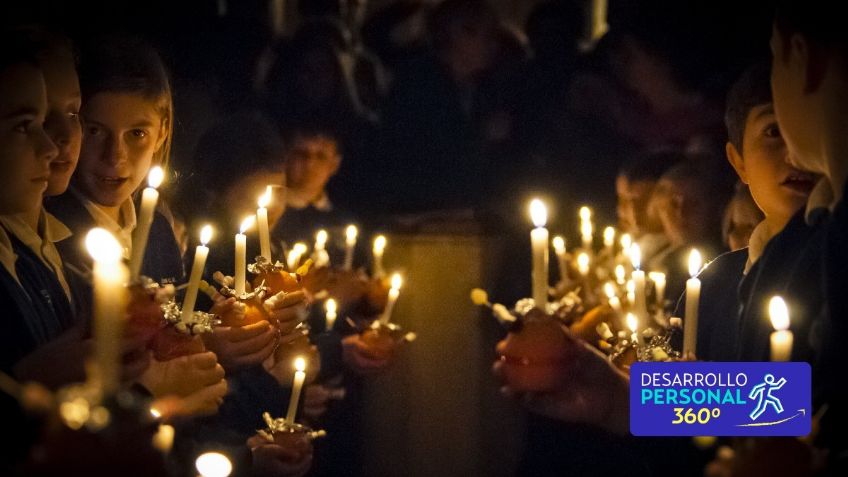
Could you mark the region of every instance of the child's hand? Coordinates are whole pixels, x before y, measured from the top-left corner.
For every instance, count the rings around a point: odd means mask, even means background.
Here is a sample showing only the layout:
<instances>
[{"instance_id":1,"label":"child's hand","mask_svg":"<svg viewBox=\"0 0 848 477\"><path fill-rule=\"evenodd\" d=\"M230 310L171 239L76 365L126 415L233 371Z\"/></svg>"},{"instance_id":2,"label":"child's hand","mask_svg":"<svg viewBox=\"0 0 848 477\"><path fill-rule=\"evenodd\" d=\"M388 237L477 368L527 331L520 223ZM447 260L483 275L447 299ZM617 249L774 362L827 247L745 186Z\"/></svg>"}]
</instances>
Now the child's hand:
<instances>
[{"instance_id":1,"label":"child's hand","mask_svg":"<svg viewBox=\"0 0 848 477\"><path fill-rule=\"evenodd\" d=\"M222 322L233 323L240 323L244 318L246 309L245 305L237 300L233 297L225 297L216 291L212 298L213 304L209 312L219 317Z\"/></svg>"},{"instance_id":2,"label":"child's hand","mask_svg":"<svg viewBox=\"0 0 848 477\"><path fill-rule=\"evenodd\" d=\"M357 334L353 334L342 339L343 357L344 363L352 370L361 375L372 375L378 373L388 367L391 360L386 354L372 348Z\"/></svg>"},{"instance_id":3,"label":"child's hand","mask_svg":"<svg viewBox=\"0 0 848 477\"><path fill-rule=\"evenodd\" d=\"M224 398L228 390L227 380L222 379L217 382L199 389L192 393L183 397L171 396L156 400L151 407L156 409L161 415L163 420L168 420L177 417L194 417L210 415L217 413L219 407L223 402Z\"/></svg>"},{"instance_id":4,"label":"child's hand","mask_svg":"<svg viewBox=\"0 0 848 477\"><path fill-rule=\"evenodd\" d=\"M265 300L263 305L272 322L278 326L282 334L289 334L302 322L306 319L306 296L304 292L300 291L287 293L281 292Z\"/></svg>"},{"instance_id":5,"label":"child's hand","mask_svg":"<svg viewBox=\"0 0 848 477\"><path fill-rule=\"evenodd\" d=\"M254 475L265 477L299 477L305 475L310 469L313 455L311 444L308 452L304 454L294 449L288 449L273 442L270 442L260 435L256 435L248 439L247 444L253 454L253 471Z\"/></svg>"},{"instance_id":6,"label":"child's hand","mask_svg":"<svg viewBox=\"0 0 848 477\"><path fill-rule=\"evenodd\" d=\"M278 331L265 320L241 327L227 327L223 326L215 327L212 332L202 335L207 348L215 352L221 365L226 369L231 371L259 364L268 358L275 349Z\"/></svg>"},{"instance_id":7,"label":"child's hand","mask_svg":"<svg viewBox=\"0 0 848 477\"><path fill-rule=\"evenodd\" d=\"M224 379L225 372L223 367L219 365L215 354L211 352L206 352L185 356L181 356L171 360L161 362L154 359L150 360L150 365L138 381L153 394L156 399L169 396L186 397L204 388L218 383Z\"/></svg>"}]
</instances>

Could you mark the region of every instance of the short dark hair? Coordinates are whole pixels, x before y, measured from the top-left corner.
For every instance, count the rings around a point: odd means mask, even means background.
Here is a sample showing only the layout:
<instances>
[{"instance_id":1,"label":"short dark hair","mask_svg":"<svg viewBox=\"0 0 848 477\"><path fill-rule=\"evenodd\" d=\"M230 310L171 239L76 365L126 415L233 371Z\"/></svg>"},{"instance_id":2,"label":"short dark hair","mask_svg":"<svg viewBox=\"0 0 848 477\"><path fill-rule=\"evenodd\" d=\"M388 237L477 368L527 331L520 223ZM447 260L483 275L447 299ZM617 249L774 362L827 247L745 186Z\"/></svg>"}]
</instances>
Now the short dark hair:
<instances>
[{"instance_id":1,"label":"short dark hair","mask_svg":"<svg viewBox=\"0 0 848 477\"><path fill-rule=\"evenodd\" d=\"M747 68L731 87L728 93L724 119L728 134L728 139L738 151L742 152L742 147L747 119L751 110L755 107L772 103L772 94L770 84L770 64L766 61L761 61Z\"/></svg>"},{"instance_id":2,"label":"short dark hair","mask_svg":"<svg viewBox=\"0 0 848 477\"><path fill-rule=\"evenodd\" d=\"M681 151L670 149L663 149L640 154L630 159L623 164L619 170L618 175L630 181L645 181L656 182L670 169L677 164L686 161L687 157L685 153Z\"/></svg>"}]
</instances>

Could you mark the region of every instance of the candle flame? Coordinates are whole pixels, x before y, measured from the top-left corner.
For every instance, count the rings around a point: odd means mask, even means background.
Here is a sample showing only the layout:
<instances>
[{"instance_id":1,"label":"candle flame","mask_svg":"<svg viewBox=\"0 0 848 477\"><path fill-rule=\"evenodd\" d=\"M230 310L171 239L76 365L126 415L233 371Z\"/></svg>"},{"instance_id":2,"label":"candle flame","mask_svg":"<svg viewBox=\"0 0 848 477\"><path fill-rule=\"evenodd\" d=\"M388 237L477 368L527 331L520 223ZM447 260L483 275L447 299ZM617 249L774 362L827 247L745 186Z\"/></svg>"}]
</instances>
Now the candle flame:
<instances>
[{"instance_id":1,"label":"candle flame","mask_svg":"<svg viewBox=\"0 0 848 477\"><path fill-rule=\"evenodd\" d=\"M604 285L604 291L607 297L610 299L616 296L614 285L610 282L606 282Z\"/></svg>"},{"instance_id":2,"label":"candle flame","mask_svg":"<svg viewBox=\"0 0 848 477\"><path fill-rule=\"evenodd\" d=\"M630 234L626 233L622 234L622 235L620 239L620 243L623 251L625 251L629 250L632 244L632 239Z\"/></svg>"},{"instance_id":3,"label":"candle flame","mask_svg":"<svg viewBox=\"0 0 848 477\"><path fill-rule=\"evenodd\" d=\"M201 244L205 246L211 239L213 234L213 230L211 226L207 224L201 229L200 236L200 240Z\"/></svg>"},{"instance_id":4,"label":"candle flame","mask_svg":"<svg viewBox=\"0 0 848 477\"><path fill-rule=\"evenodd\" d=\"M689 272L690 276L694 278L700 272L702 264L702 258L700 253L697 249L693 249L690 253L689 260Z\"/></svg>"},{"instance_id":5,"label":"candle flame","mask_svg":"<svg viewBox=\"0 0 848 477\"><path fill-rule=\"evenodd\" d=\"M641 263L641 250L638 244L633 244L630 249L630 256L632 265L635 270L639 270Z\"/></svg>"},{"instance_id":6,"label":"candle flame","mask_svg":"<svg viewBox=\"0 0 848 477\"><path fill-rule=\"evenodd\" d=\"M577 258L578 268L580 272L584 274L588 273L589 265L590 261L589 257L587 253L580 253Z\"/></svg>"},{"instance_id":7,"label":"candle flame","mask_svg":"<svg viewBox=\"0 0 848 477\"><path fill-rule=\"evenodd\" d=\"M620 284L624 284L626 276L626 272L624 266L622 265L617 265L615 268L614 272L616 277L616 281Z\"/></svg>"},{"instance_id":8,"label":"candle flame","mask_svg":"<svg viewBox=\"0 0 848 477\"><path fill-rule=\"evenodd\" d=\"M202 477L228 477L232 471L232 462L224 455L217 452L208 452L199 456L195 462L195 467Z\"/></svg>"},{"instance_id":9,"label":"candle flame","mask_svg":"<svg viewBox=\"0 0 848 477\"><path fill-rule=\"evenodd\" d=\"M307 251L307 247L305 243L301 242L298 242L293 245L292 251L297 254L299 255L303 255Z\"/></svg>"},{"instance_id":10,"label":"candle flame","mask_svg":"<svg viewBox=\"0 0 848 477\"><path fill-rule=\"evenodd\" d=\"M604 245L607 247L612 247L614 243L615 235L615 229L611 226L609 226L604 229L603 235L604 239Z\"/></svg>"},{"instance_id":11,"label":"candle flame","mask_svg":"<svg viewBox=\"0 0 848 477\"><path fill-rule=\"evenodd\" d=\"M85 242L88 252L95 261L103 263L117 263L122 259L123 250L118 241L109 232L102 228L93 228L87 233Z\"/></svg>"},{"instance_id":12,"label":"candle flame","mask_svg":"<svg viewBox=\"0 0 848 477\"><path fill-rule=\"evenodd\" d=\"M533 199L530 204L529 208L531 219L535 227L545 227L547 220L547 210L545 204L539 199Z\"/></svg>"},{"instance_id":13,"label":"candle flame","mask_svg":"<svg viewBox=\"0 0 848 477\"><path fill-rule=\"evenodd\" d=\"M583 221L585 222L581 222L581 236L589 240L591 239L593 232L593 226L591 222L589 221Z\"/></svg>"},{"instance_id":14,"label":"candle flame","mask_svg":"<svg viewBox=\"0 0 848 477\"><path fill-rule=\"evenodd\" d=\"M158 188L163 181L164 177L164 173L163 169L159 166L155 166L150 169L148 176L148 183L149 187L154 188Z\"/></svg>"},{"instance_id":15,"label":"candle flame","mask_svg":"<svg viewBox=\"0 0 848 477\"><path fill-rule=\"evenodd\" d=\"M591 210L590 208L586 206L582 206L579 210L579 216L582 222L588 222L591 218Z\"/></svg>"},{"instance_id":16,"label":"candle flame","mask_svg":"<svg viewBox=\"0 0 848 477\"><path fill-rule=\"evenodd\" d=\"M337 311L337 305L336 301L332 298L330 298L326 301L325 305L326 313L329 315L335 315Z\"/></svg>"},{"instance_id":17,"label":"candle flame","mask_svg":"<svg viewBox=\"0 0 848 477\"><path fill-rule=\"evenodd\" d=\"M258 206L261 208L266 208L270 204L272 193L272 186L268 185L266 189L265 193L260 196L258 200Z\"/></svg>"},{"instance_id":18,"label":"candle flame","mask_svg":"<svg viewBox=\"0 0 848 477\"><path fill-rule=\"evenodd\" d=\"M552 244L557 254L560 255L565 254L566 250L565 241L562 236L557 236L552 239Z\"/></svg>"},{"instance_id":19,"label":"candle flame","mask_svg":"<svg viewBox=\"0 0 848 477\"><path fill-rule=\"evenodd\" d=\"M626 285L626 289L627 293L635 293L636 285L635 287L635 282L632 280L627 280Z\"/></svg>"},{"instance_id":20,"label":"candle flame","mask_svg":"<svg viewBox=\"0 0 848 477\"><path fill-rule=\"evenodd\" d=\"M327 231L322 229L317 232L316 237L316 248L323 248L326 243L328 239L328 233Z\"/></svg>"},{"instance_id":21,"label":"candle flame","mask_svg":"<svg viewBox=\"0 0 848 477\"><path fill-rule=\"evenodd\" d=\"M666 282L666 277L664 273L660 272L653 271L648 273L648 275L649 279L655 283L660 284L665 284Z\"/></svg>"},{"instance_id":22,"label":"candle flame","mask_svg":"<svg viewBox=\"0 0 848 477\"><path fill-rule=\"evenodd\" d=\"M302 357L297 357L294 361L294 366L296 370L297 371L301 372L305 372L306 366L306 362L304 358Z\"/></svg>"},{"instance_id":23,"label":"candle flame","mask_svg":"<svg viewBox=\"0 0 848 477\"><path fill-rule=\"evenodd\" d=\"M155 407L151 407L150 409L150 413L153 418L155 419L159 419L161 416L161 412L157 409Z\"/></svg>"},{"instance_id":24,"label":"candle flame","mask_svg":"<svg viewBox=\"0 0 848 477\"><path fill-rule=\"evenodd\" d=\"M632 313L627 313L626 318L627 325L628 327L632 333L636 333L636 332L638 325L638 320L636 316Z\"/></svg>"},{"instance_id":25,"label":"candle flame","mask_svg":"<svg viewBox=\"0 0 848 477\"><path fill-rule=\"evenodd\" d=\"M254 226L256 220L254 215L253 215L246 217L242 222L240 226L240 233L243 234L247 232L248 230Z\"/></svg>"},{"instance_id":26,"label":"candle flame","mask_svg":"<svg viewBox=\"0 0 848 477\"><path fill-rule=\"evenodd\" d=\"M398 273L393 274L393 275L391 279L391 288L395 290L399 290L400 289L402 285L402 280L403 282L401 275Z\"/></svg>"},{"instance_id":27,"label":"candle flame","mask_svg":"<svg viewBox=\"0 0 848 477\"><path fill-rule=\"evenodd\" d=\"M346 240L349 245L355 242L358 234L358 228L354 225L348 225L345 230Z\"/></svg>"},{"instance_id":28,"label":"candle flame","mask_svg":"<svg viewBox=\"0 0 848 477\"><path fill-rule=\"evenodd\" d=\"M782 331L789 329L789 315L787 306L783 298L779 296L773 296L769 302L769 314L771 322L775 330Z\"/></svg>"},{"instance_id":29,"label":"candle flame","mask_svg":"<svg viewBox=\"0 0 848 477\"><path fill-rule=\"evenodd\" d=\"M374 239L373 248L373 252L376 254L382 254L386 246L387 240L384 235L379 235Z\"/></svg>"}]
</instances>

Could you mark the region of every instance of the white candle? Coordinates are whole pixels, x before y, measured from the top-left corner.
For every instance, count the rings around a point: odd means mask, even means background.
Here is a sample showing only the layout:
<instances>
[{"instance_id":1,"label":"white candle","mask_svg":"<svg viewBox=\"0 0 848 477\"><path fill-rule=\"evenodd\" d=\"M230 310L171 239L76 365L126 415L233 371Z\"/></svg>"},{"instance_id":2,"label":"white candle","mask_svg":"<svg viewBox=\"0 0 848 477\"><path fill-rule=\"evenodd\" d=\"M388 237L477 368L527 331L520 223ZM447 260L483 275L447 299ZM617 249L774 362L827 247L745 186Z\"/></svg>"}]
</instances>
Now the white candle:
<instances>
[{"instance_id":1,"label":"white candle","mask_svg":"<svg viewBox=\"0 0 848 477\"><path fill-rule=\"evenodd\" d=\"M649 272L648 275L649 279L654 283L655 295L657 305L661 308L665 307L664 306L664 296L666 284L666 277L664 273L660 272Z\"/></svg>"},{"instance_id":2,"label":"white candle","mask_svg":"<svg viewBox=\"0 0 848 477\"><path fill-rule=\"evenodd\" d=\"M775 330L770 336L770 351L771 361L790 361L793 344L793 333L788 330L790 323L788 309L782 297L778 296L773 296L769 303L769 313L771 322Z\"/></svg>"},{"instance_id":3,"label":"white candle","mask_svg":"<svg viewBox=\"0 0 848 477\"><path fill-rule=\"evenodd\" d=\"M164 173L161 167L156 166L150 169L148 176L148 187L143 190L142 195L141 202L138 214L136 228L133 235L132 244L132 250L130 264L130 278L135 279L139 277L142 265L155 210L159 195L157 189L161 183L164 177Z\"/></svg>"},{"instance_id":4,"label":"white candle","mask_svg":"<svg viewBox=\"0 0 848 477\"><path fill-rule=\"evenodd\" d=\"M591 253L592 249L593 233L593 226L591 220L591 208L584 206L579 209L580 223L580 228L583 248L587 253Z\"/></svg>"},{"instance_id":5,"label":"white candle","mask_svg":"<svg viewBox=\"0 0 848 477\"><path fill-rule=\"evenodd\" d=\"M564 238L560 236L553 237L552 243L557 257L560 275L560 280L563 282L567 282L568 276L566 253L566 244Z\"/></svg>"},{"instance_id":6,"label":"white candle","mask_svg":"<svg viewBox=\"0 0 848 477\"><path fill-rule=\"evenodd\" d=\"M289 271L295 271L299 264L303 255L307 252L307 248L306 244L302 242L298 242L293 245L292 250L290 250L287 259L287 263Z\"/></svg>"},{"instance_id":7,"label":"white candle","mask_svg":"<svg viewBox=\"0 0 848 477\"><path fill-rule=\"evenodd\" d=\"M236 295L240 296L246 292L246 237L245 233L255 224L255 216L249 216L241 222L239 233L235 235L235 256L234 283Z\"/></svg>"},{"instance_id":8,"label":"white candle","mask_svg":"<svg viewBox=\"0 0 848 477\"><path fill-rule=\"evenodd\" d=\"M121 246L111 234L102 228L94 228L86 235L86 246L93 259L93 309L96 369L102 395L109 396L118 390L120 379L121 346L124 320L128 301L127 284L129 276L128 268L121 262L123 250Z\"/></svg>"},{"instance_id":9,"label":"white candle","mask_svg":"<svg viewBox=\"0 0 848 477\"><path fill-rule=\"evenodd\" d=\"M387 241L385 235L379 235L374 239L372 252L373 252L373 278L379 278L384 275L383 266L383 256Z\"/></svg>"},{"instance_id":10,"label":"white candle","mask_svg":"<svg viewBox=\"0 0 848 477\"><path fill-rule=\"evenodd\" d=\"M582 252L578 255L577 260L578 271L585 279L589 273L590 262L590 258L588 254L584 252Z\"/></svg>"},{"instance_id":11,"label":"white candle","mask_svg":"<svg viewBox=\"0 0 848 477\"><path fill-rule=\"evenodd\" d=\"M531 219L535 227L531 232L532 258L532 296L536 305L539 309L544 310L548 299L548 276L549 244L549 235L548 231L545 227L547 219L547 211L543 202L538 199L533 199L530 204L530 211Z\"/></svg>"},{"instance_id":12,"label":"white candle","mask_svg":"<svg viewBox=\"0 0 848 477\"><path fill-rule=\"evenodd\" d=\"M328 238L328 232L322 229L317 232L316 235L313 257L314 264L316 268L329 266L329 255L326 250L326 245Z\"/></svg>"},{"instance_id":13,"label":"white candle","mask_svg":"<svg viewBox=\"0 0 848 477\"><path fill-rule=\"evenodd\" d=\"M199 285L201 281L209 251L206 245L211 239L212 235L212 229L210 225L205 225L202 229L200 235L200 240L201 244L197 246L189 281L182 307L182 320L185 322L192 322L194 309L197 297Z\"/></svg>"},{"instance_id":14,"label":"white candle","mask_svg":"<svg viewBox=\"0 0 848 477\"><path fill-rule=\"evenodd\" d=\"M607 253L611 258L613 255L613 249L615 241L615 228L609 226L604 229L603 236L604 246L607 251Z\"/></svg>"},{"instance_id":15,"label":"white candle","mask_svg":"<svg viewBox=\"0 0 848 477\"><path fill-rule=\"evenodd\" d=\"M394 306L398 298L400 289L402 285L402 278L400 274L396 273L392 276L391 283L391 287L389 291L387 304L385 309L380 318L380 322L385 325L390 321Z\"/></svg>"},{"instance_id":16,"label":"white candle","mask_svg":"<svg viewBox=\"0 0 848 477\"><path fill-rule=\"evenodd\" d=\"M631 249L631 259L634 270L631 275L633 281L635 286L635 300L634 307L637 317L641 320L646 320L648 316L646 293L646 281L645 272L640 269L641 261L641 251L638 245L634 244Z\"/></svg>"},{"instance_id":17,"label":"white candle","mask_svg":"<svg viewBox=\"0 0 848 477\"><path fill-rule=\"evenodd\" d=\"M619 264L615 267L614 272L616 278L616 282L621 286L625 285L626 281L626 271L624 266Z\"/></svg>"},{"instance_id":18,"label":"white candle","mask_svg":"<svg viewBox=\"0 0 848 477\"><path fill-rule=\"evenodd\" d=\"M231 473L233 469L232 463L229 458L222 454L217 452L207 452L197 457L195 463L195 467L199 473L199 477L228 477Z\"/></svg>"},{"instance_id":19,"label":"white candle","mask_svg":"<svg viewBox=\"0 0 848 477\"><path fill-rule=\"evenodd\" d=\"M268 218L268 212L267 207L271 201L272 187L268 185L265 192L258 200L258 207L256 217L258 225L258 229L260 244L260 255L270 262L272 258L271 256L270 237Z\"/></svg>"},{"instance_id":20,"label":"white candle","mask_svg":"<svg viewBox=\"0 0 848 477\"><path fill-rule=\"evenodd\" d=\"M173 426L166 424L159 424L158 431L153 437L152 442L153 447L166 454L170 452L172 448L175 434L175 429Z\"/></svg>"},{"instance_id":21,"label":"white candle","mask_svg":"<svg viewBox=\"0 0 848 477\"><path fill-rule=\"evenodd\" d=\"M686 295L683 351L685 355L690 352L696 355L697 345L698 315L698 311L700 296L701 284L700 280L696 277L701 268L702 261L700 253L695 248L690 252L689 263L689 272L691 277L686 283Z\"/></svg>"},{"instance_id":22,"label":"white candle","mask_svg":"<svg viewBox=\"0 0 848 477\"><path fill-rule=\"evenodd\" d=\"M619 299L616 293L615 286L612 282L608 282L604 284L604 292L608 299L608 302L610 306L614 311L619 312L621 311L621 304Z\"/></svg>"},{"instance_id":23,"label":"white candle","mask_svg":"<svg viewBox=\"0 0 848 477\"><path fill-rule=\"evenodd\" d=\"M291 396L286 416L286 420L288 424L294 424L299 400L301 392L305 379L305 369L306 365L305 360L301 357L295 358L294 366L296 370L294 378Z\"/></svg>"},{"instance_id":24,"label":"white candle","mask_svg":"<svg viewBox=\"0 0 848 477\"><path fill-rule=\"evenodd\" d=\"M639 321L636 315L632 313L627 313L626 318L627 325L631 332L631 340L637 343L640 348L645 345L643 334L638 331L638 327Z\"/></svg>"},{"instance_id":25,"label":"white candle","mask_svg":"<svg viewBox=\"0 0 848 477\"><path fill-rule=\"evenodd\" d=\"M333 298L329 298L325 303L326 319L326 324L325 331L329 331L332 330L337 317L337 303Z\"/></svg>"},{"instance_id":26,"label":"white candle","mask_svg":"<svg viewBox=\"0 0 848 477\"><path fill-rule=\"evenodd\" d=\"M628 279L625 286L627 301L628 301L628 305L630 309L635 309L636 299L636 287L635 283L632 279Z\"/></svg>"},{"instance_id":27,"label":"white candle","mask_svg":"<svg viewBox=\"0 0 848 477\"><path fill-rule=\"evenodd\" d=\"M358 230L355 225L348 225L345 230L346 242L346 251L344 265L344 270L351 270L353 266L353 261L354 251L357 240Z\"/></svg>"}]
</instances>

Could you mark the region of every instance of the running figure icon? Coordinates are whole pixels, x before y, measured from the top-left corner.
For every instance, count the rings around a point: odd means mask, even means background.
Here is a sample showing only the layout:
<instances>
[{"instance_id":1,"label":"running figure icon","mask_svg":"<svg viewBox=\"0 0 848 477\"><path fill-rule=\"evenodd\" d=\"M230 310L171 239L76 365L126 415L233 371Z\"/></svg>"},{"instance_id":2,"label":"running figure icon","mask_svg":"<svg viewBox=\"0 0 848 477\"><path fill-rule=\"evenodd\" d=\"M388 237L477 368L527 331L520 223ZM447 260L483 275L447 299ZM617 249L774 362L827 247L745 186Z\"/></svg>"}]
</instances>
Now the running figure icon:
<instances>
[{"instance_id":1,"label":"running figure icon","mask_svg":"<svg viewBox=\"0 0 848 477\"><path fill-rule=\"evenodd\" d=\"M768 405L772 406L778 414L783 412L784 409L780 400L772 395L772 392L779 389L784 386L787 382L785 378L780 378L777 382L772 374L766 374L764 377L764 382L753 387L748 396L751 399L758 399L757 403L754 409L749 416L752 420L755 420L764 413Z\"/></svg>"}]
</instances>

